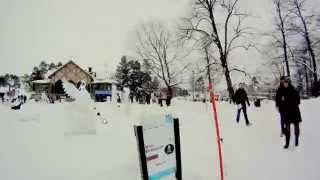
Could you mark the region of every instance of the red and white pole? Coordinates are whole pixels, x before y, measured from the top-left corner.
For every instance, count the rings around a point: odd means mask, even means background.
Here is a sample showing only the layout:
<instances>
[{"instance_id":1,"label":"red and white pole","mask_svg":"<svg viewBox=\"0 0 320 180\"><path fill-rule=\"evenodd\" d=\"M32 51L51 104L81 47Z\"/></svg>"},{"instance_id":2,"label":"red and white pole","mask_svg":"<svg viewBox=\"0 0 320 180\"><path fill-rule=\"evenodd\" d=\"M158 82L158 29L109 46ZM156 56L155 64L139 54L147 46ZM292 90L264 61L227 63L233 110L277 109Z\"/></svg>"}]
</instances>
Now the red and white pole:
<instances>
[{"instance_id":1,"label":"red and white pole","mask_svg":"<svg viewBox=\"0 0 320 180\"><path fill-rule=\"evenodd\" d=\"M213 88L213 84L211 83L210 82L209 87L210 96L211 100L213 113L214 122L216 130L216 139L218 147L219 162L220 168L220 180L224 180L223 162L222 153L221 142L220 131L218 119L217 110L215 99L215 96Z\"/></svg>"}]
</instances>

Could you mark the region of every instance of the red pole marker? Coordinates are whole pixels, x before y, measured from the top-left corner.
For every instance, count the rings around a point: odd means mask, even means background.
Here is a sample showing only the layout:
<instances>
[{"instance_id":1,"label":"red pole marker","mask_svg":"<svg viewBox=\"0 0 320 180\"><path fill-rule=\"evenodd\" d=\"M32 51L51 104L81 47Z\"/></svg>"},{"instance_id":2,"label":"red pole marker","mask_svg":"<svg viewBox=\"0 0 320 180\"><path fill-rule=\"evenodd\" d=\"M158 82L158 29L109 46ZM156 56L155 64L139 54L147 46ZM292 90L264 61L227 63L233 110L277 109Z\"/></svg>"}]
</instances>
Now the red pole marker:
<instances>
[{"instance_id":1,"label":"red pole marker","mask_svg":"<svg viewBox=\"0 0 320 180\"><path fill-rule=\"evenodd\" d=\"M223 165L222 153L221 142L220 131L219 127L217 111L215 99L215 95L213 90L213 86L211 82L209 85L209 89L212 105L213 114L215 127L216 129L216 137L218 148L219 161L220 167L220 174L221 180L224 180Z\"/></svg>"}]
</instances>

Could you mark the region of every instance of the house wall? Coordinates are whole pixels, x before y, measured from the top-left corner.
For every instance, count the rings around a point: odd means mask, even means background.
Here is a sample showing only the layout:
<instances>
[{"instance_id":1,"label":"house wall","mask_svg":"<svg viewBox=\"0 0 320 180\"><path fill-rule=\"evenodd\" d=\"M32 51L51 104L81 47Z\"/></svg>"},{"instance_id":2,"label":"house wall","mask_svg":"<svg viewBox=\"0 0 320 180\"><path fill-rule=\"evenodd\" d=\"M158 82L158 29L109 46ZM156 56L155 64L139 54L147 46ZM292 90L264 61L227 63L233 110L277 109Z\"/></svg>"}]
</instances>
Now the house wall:
<instances>
[{"instance_id":1,"label":"house wall","mask_svg":"<svg viewBox=\"0 0 320 180\"><path fill-rule=\"evenodd\" d=\"M49 87L49 84L40 84L36 83L34 84L33 85L33 90L37 93L42 93L48 91Z\"/></svg>"},{"instance_id":2,"label":"house wall","mask_svg":"<svg viewBox=\"0 0 320 180\"><path fill-rule=\"evenodd\" d=\"M54 76L51 77L51 83L53 84L57 82L58 80L62 80L64 79L67 81L72 81L76 84L81 80L86 82L86 84L89 84L91 81L91 77L82 70L79 67L72 63L70 63L68 64L57 72L56 72Z\"/></svg>"}]
</instances>

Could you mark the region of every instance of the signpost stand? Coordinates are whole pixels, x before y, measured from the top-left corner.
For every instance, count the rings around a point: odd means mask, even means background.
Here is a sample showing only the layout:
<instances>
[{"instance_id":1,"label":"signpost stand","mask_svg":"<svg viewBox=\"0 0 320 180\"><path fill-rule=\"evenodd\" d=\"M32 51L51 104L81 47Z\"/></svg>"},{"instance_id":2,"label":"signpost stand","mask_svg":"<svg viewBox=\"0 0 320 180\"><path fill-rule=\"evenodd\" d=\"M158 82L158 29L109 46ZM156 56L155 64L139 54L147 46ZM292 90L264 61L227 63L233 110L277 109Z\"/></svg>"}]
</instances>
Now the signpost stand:
<instances>
[{"instance_id":1,"label":"signpost stand","mask_svg":"<svg viewBox=\"0 0 320 180\"><path fill-rule=\"evenodd\" d=\"M176 176L177 180L182 180L182 173L181 156L181 150L180 137L179 120L180 119L175 118L174 121L174 128L176 151L176 159L177 167Z\"/></svg>"},{"instance_id":2,"label":"signpost stand","mask_svg":"<svg viewBox=\"0 0 320 180\"><path fill-rule=\"evenodd\" d=\"M179 123L179 119L174 119L170 116L166 116L166 120L156 122L155 124L150 124L143 126L134 126L135 134L136 136L140 159L140 165L142 180L157 180L163 177L168 176L175 175L177 180L182 180L181 154L180 137ZM174 135L174 137L171 136Z\"/></svg>"},{"instance_id":3,"label":"signpost stand","mask_svg":"<svg viewBox=\"0 0 320 180\"><path fill-rule=\"evenodd\" d=\"M143 127L141 126L135 126L135 134L137 139L138 147L140 158L140 167L142 176L142 180L149 180L148 175L148 174L145 151L144 144L143 131Z\"/></svg>"}]
</instances>

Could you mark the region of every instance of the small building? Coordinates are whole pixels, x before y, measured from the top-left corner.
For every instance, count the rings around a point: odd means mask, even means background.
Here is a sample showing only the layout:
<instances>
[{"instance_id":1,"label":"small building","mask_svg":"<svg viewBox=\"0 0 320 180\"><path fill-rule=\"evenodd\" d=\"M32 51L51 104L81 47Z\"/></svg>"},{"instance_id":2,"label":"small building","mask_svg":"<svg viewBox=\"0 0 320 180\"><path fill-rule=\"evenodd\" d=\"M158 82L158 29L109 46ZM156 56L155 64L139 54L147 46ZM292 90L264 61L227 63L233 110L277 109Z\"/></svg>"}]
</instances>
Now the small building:
<instances>
[{"instance_id":1,"label":"small building","mask_svg":"<svg viewBox=\"0 0 320 180\"><path fill-rule=\"evenodd\" d=\"M50 81L51 80L45 79L43 80L36 80L32 82L32 90L37 93L47 92L49 91Z\"/></svg>"},{"instance_id":2,"label":"small building","mask_svg":"<svg viewBox=\"0 0 320 180\"><path fill-rule=\"evenodd\" d=\"M113 81L111 81L106 79L104 80L95 80L95 81L91 83L90 88L92 89L90 90L92 97L96 100L94 101L102 102L107 101L108 97L110 100L112 99L113 91L117 90L116 89L116 83Z\"/></svg>"},{"instance_id":3,"label":"small building","mask_svg":"<svg viewBox=\"0 0 320 180\"><path fill-rule=\"evenodd\" d=\"M69 61L69 62L59 68L51 73L52 74L48 74L48 79L50 79L49 92L50 93L57 94L64 93L63 87L62 84L62 80L65 80L77 86L83 81L88 85L92 82L93 82L93 78L90 74L72 61Z\"/></svg>"},{"instance_id":4,"label":"small building","mask_svg":"<svg viewBox=\"0 0 320 180\"><path fill-rule=\"evenodd\" d=\"M106 78L97 78L95 72L92 72L92 68L88 68L88 71L84 70L78 65L72 61L70 61L57 69L54 69L46 73L45 79L41 80L36 80L32 82L32 89L37 93L47 93L56 100L57 96L65 95L63 86L62 81L67 81L73 84L77 87L79 86L81 82L85 82L87 86L87 89L91 95L94 100L99 101L105 101L109 96L111 100L112 94L113 86L117 83Z\"/></svg>"}]
</instances>

